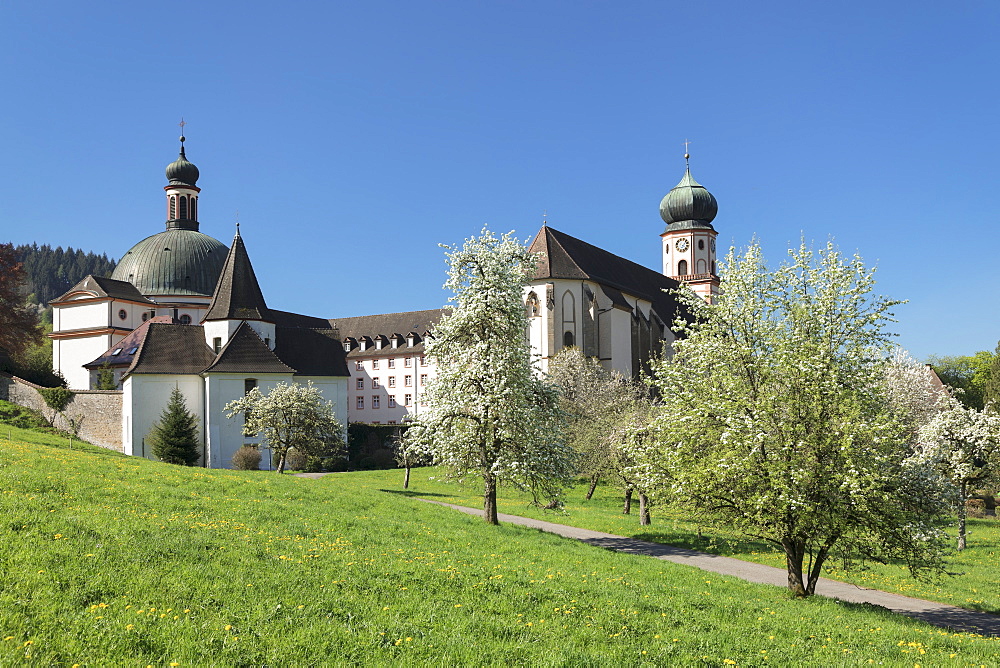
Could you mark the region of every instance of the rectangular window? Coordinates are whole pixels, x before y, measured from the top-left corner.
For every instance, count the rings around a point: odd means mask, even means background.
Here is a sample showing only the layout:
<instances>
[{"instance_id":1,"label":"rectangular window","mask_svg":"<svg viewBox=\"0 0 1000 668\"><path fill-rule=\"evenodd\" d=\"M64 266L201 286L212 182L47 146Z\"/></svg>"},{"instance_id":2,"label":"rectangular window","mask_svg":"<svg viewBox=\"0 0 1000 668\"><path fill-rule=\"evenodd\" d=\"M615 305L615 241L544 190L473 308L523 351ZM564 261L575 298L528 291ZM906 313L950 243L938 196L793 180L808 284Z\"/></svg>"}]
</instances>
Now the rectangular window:
<instances>
[{"instance_id":1,"label":"rectangular window","mask_svg":"<svg viewBox=\"0 0 1000 668\"><path fill-rule=\"evenodd\" d=\"M388 361L388 368L391 369L395 368L395 358L389 358Z\"/></svg>"},{"instance_id":2,"label":"rectangular window","mask_svg":"<svg viewBox=\"0 0 1000 668\"><path fill-rule=\"evenodd\" d=\"M217 355L221 350L222 345L222 341L221 337L213 337L213 350Z\"/></svg>"},{"instance_id":3,"label":"rectangular window","mask_svg":"<svg viewBox=\"0 0 1000 668\"><path fill-rule=\"evenodd\" d=\"M408 368L412 366L412 358L408 357L404 359L404 366Z\"/></svg>"},{"instance_id":4,"label":"rectangular window","mask_svg":"<svg viewBox=\"0 0 1000 668\"><path fill-rule=\"evenodd\" d=\"M389 419L388 424L396 424L396 421L394 420L390 420Z\"/></svg>"},{"instance_id":5,"label":"rectangular window","mask_svg":"<svg viewBox=\"0 0 1000 668\"><path fill-rule=\"evenodd\" d=\"M244 389L245 395L250 393L253 389L257 387L258 383L256 379L252 378L247 378L244 382Z\"/></svg>"},{"instance_id":6,"label":"rectangular window","mask_svg":"<svg viewBox=\"0 0 1000 668\"><path fill-rule=\"evenodd\" d=\"M373 409L379 409L380 407L380 396L374 394L371 398L371 404Z\"/></svg>"},{"instance_id":7,"label":"rectangular window","mask_svg":"<svg viewBox=\"0 0 1000 668\"><path fill-rule=\"evenodd\" d=\"M380 386L380 382L378 378L373 378L372 381L372 389L378 389Z\"/></svg>"},{"instance_id":8,"label":"rectangular window","mask_svg":"<svg viewBox=\"0 0 1000 668\"><path fill-rule=\"evenodd\" d=\"M344 342L343 346L345 351L348 352L350 352L351 348L351 346L350 342Z\"/></svg>"},{"instance_id":9,"label":"rectangular window","mask_svg":"<svg viewBox=\"0 0 1000 668\"><path fill-rule=\"evenodd\" d=\"M359 395L356 399L356 408L360 410L364 410L364 397Z\"/></svg>"},{"instance_id":10,"label":"rectangular window","mask_svg":"<svg viewBox=\"0 0 1000 668\"><path fill-rule=\"evenodd\" d=\"M404 379L404 386L409 387L413 386L412 385L412 376L410 375L406 375Z\"/></svg>"},{"instance_id":11,"label":"rectangular window","mask_svg":"<svg viewBox=\"0 0 1000 668\"><path fill-rule=\"evenodd\" d=\"M394 376L389 376L388 379L388 387L393 388L396 386L396 377Z\"/></svg>"},{"instance_id":12,"label":"rectangular window","mask_svg":"<svg viewBox=\"0 0 1000 668\"><path fill-rule=\"evenodd\" d=\"M422 386L426 385L428 376L426 375L428 374L421 374L420 377L420 385Z\"/></svg>"},{"instance_id":13,"label":"rectangular window","mask_svg":"<svg viewBox=\"0 0 1000 668\"><path fill-rule=\"evenodd\" d=\"M422 355L420 357L420 364L423 365L425 364L425 357L426 356Z\"/></svg>"},{"instance_id":14,"label":"rectangular window","mask_svg":"<svg viewBox=\"0 0 1000 668\"><path fill-rule=\"evenodd\" d=\"M356 379L356 389L359 390L363 390L364 388L364 379L360 377Z\"/></svg>"},{"instance_id":15,"label":"rectangular window","mask_svg":"<svg viewBox=\"0 0 1000 668\"><path fill-rule=\"evenodd\" d=\"M410 394L405 394L404 397L404 405L407 406L411 406L412 404L412 395Z\"/></svg>"},{"instance_id":16,"label":"rectangular window","mask_svg":"<svg viewBox=\"0 0 1000 668\"><path fill-rule=\"evenodd\" d=\"M388 407L391 408L396 408L397 406L396 400L394 395L389 395L388 398Z\"/></svg>"},{"instance_id":17,"label":"rectangular window","mask_svg":"<svg viewBox=\"0 0 1000 668\"><path fill-rule=\"evenodd\" d=\"M355 366L356 370L360 370L359 371L364 369L363 362L364 361L356 361Z\"/></svg>"},{"instance_id":18,"label":"rectangular window","mask_svg":"<svg viewBox=\"0 0 1000 668\"><path fill-rule=\"evenodd\" d=\"M375 369L379 369L379 361L378 359L374 359L373 361L372 359L372 368Z\"/></svg>"}]
</instances>

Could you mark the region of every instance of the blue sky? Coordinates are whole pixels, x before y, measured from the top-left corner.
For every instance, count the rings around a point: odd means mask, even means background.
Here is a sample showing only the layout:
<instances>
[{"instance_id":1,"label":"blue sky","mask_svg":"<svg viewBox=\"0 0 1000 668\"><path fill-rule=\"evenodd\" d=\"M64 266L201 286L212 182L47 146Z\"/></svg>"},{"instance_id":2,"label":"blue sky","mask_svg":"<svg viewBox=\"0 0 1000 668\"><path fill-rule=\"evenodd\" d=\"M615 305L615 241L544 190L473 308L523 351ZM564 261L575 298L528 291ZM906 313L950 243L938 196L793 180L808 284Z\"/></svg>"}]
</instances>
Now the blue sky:
<instances>
[{"instance_id":1,"label":"blue sky","mask_svg":"<svg viewBox=\"0 0 1000 668\"><path fill-rule=\"evenodd\" d=\"M439 307L445 302L442 243L458 243L484 226L533 237L547 209L551 226L656 269L660 265L658 201L683 175L683 141L690 138L692 172L719 200L719 245L744 245L756 234L770 260L779 261L800 236L823 244L829 238L879 267L879 292L910 302L896 310L900 343L919 358L992 349L1000 338L997 202L999 3L888 2L844 3L458 1L414 2L4 3L0 8L0 65L7 94L0 110L0 239L78 247L119 257L137 241L164 228L163 167L176 157L179 119L186 118L188 157L201 168L201 231L230 243L237 216L269 306L328 317Z\"/></svg>"}]
</instances>

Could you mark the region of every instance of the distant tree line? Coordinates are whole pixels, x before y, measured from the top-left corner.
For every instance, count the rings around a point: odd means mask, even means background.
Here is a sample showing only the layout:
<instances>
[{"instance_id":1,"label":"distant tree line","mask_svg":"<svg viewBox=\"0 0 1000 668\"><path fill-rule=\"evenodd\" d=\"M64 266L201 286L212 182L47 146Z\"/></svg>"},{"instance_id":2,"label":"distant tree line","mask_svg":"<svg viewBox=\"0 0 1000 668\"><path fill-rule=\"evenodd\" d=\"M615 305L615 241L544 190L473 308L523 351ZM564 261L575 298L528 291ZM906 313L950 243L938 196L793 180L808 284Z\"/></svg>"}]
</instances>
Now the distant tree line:
<instances>
[{"instance_id":1,"label":"distant tree line","mask_svg":"<svg viewBox=\"0 0 1000 668\"><path fill-rule=\"evenodd\" d=\"M60 245L54 248L48 244L35 244L14 246L16 257L23 265L25 279L23 289L30 302L45 305L51 300L61 295L87 275L110 276L117 262L105 254L100 255L69 247L63 249Z\"/></svg>"}]
</instances>

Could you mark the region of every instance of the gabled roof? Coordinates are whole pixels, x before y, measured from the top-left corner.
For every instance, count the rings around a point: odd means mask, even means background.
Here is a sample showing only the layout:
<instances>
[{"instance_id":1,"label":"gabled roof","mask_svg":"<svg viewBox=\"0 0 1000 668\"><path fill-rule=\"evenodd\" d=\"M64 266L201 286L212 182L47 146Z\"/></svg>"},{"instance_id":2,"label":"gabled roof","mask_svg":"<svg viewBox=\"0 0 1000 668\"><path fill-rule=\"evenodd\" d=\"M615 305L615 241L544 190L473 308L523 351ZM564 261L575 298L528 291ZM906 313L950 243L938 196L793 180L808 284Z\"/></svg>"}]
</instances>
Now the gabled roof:
<instances>
[{"instance_id":1,"label":"gabled roof","mask_svg":"<svg viewBox=\"0 0 1000 668\"><path fill-rule=\"evenodd\" d=\"M394 334L399 334L405 337L409 332L414 332L420 335L432 330L443 314L444 309L433 309L429 310L329 319L330 326L338 331L341 339L351 337L359 339L365 336L374 338L381 335L390 336Z\"/></svg>"},{"instance_id":2,"label":"gabled roof","mask_svg":"<svg viewBox=\"0 0 1000 668\"><path fill-rule=\"evenodd\" d=\"M617 292L649 301L663 322L671 324L678 306L673 296L663 290L675 289L681 285L677 281L662 274L547 226L543 226L534 239L529 250L538 255L538 264L532 279L536 281L558 279L590 280L602 286L605 293L618 305L621 300Z\"/></svg>"},{"instance_id":3,"label":"gabled roof","mask_svg":"<svg viewBox=\"0 0 1000 668\"><path fill-rule=\"evenodd\" d=\"M215 359L215 354L206 342L203 326L150 322L131 366L126 370L125 375L136 373L165 374L198 374Z\"/></svg>"},{"instance_id":4,"label":"gabled roof","mask_svg":"<svg viewBox=\"0 0 1000 668\"><path fill-rule=\"evenodd\" d=\"M229 340L212 363L203 368L205 373L218 372L241 373L278 373L287 374L296 371L284 363L265 343L260 337L246 322L242 322Z\"/></svg>"},{"instance_id":5,"label":"gabled roof","mask_svg":"<svg viewBox=\"0 0 1000 668\"><path fill-rule=\"evenodd\" d=\"M126 281L92 275L88 275L58 298L51 300L49 304L55 304L67 301L70 295L81 292L88 292L97 297L104 297L148 304L153 304L142 295L134 285Z\"/></svg>"},{"instance_id":6,"label":"gabled roof","mask_svg":"<svg viewBox=\"0 0 1000 668\"><path fill-rule=\"evenodd\" d=\"M254 320L271 322L272 320L241 236L237 233L226 259L204 320Z\"/></svg>"},{"instance_id":7,"label":"gabled roof","mask_svg":"<svg viewBox=\"0 0 1000 668\"><path fill-rule=\"evenodd\" d=\"M137 349L141 347L151 323L180 324L175 322L171 316L156 316L143 323L124 338L114 345L93 361L83 365L86 369L94 369L106 364L116 367L130 366L138 354ZM115 350L122 350L117 356L113 354Z\"/></svg>"},{"instance_id":8,"label":"gabled roof","mask_svg":"<svg viewBox=\"0 0 1000 668\"><path fill-rule=\"evenodd\" d=\"M314 376L349 376L345 351L334 330L328 329L311 329L276 326L275 336L276 340L275 354L286 364L294 369L297 375Z\"/></svg>"},{"instance_id":9,"label":"gabled roof","mask_svg":"<svg viewBox=\"0 0 1000 668\"><path fill-rule=\"evenodd\" d=\"M423 336L432 331L444 313L445 309L433 309L429 310L330 319L329 323L335 330L340 340L354 339L359 341L368 337L370 346L365 350L358 348L352 349L348 354L349 358L379 356L386 357L422 354L424 350ZM412 346L391 347L391 337L396 334L404 338L411 333L418 335L422 339ZM389 343L378 350L371 341L381 336L389 337Z\"/></svg>"}]
</instances>

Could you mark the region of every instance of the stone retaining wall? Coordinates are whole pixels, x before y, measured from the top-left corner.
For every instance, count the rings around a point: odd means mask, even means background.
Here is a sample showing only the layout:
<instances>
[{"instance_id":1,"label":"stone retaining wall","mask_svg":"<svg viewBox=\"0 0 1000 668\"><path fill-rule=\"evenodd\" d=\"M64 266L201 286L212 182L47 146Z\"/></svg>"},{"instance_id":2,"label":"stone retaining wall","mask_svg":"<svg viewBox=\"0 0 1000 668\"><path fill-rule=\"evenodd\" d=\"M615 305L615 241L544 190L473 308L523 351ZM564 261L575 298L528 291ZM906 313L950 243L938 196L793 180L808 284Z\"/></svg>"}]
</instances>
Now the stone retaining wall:
<instances>
[{"instance_id":1,"label":"stone retaining wall","mask_svg":"<svg viewBox=\"0 0 1000 668\"><path fill-rule=\"evenodd\" d=\"M73 395L62 413L55 416L54 427L74 434L79 438L98 446L122 452L122 410L123 400L121 391L89 390L74 390ZM19 378L0 373L0 398L40 412L48 419L54 414L38 391L39 386Z\"/></svg>"}]
</instances>

